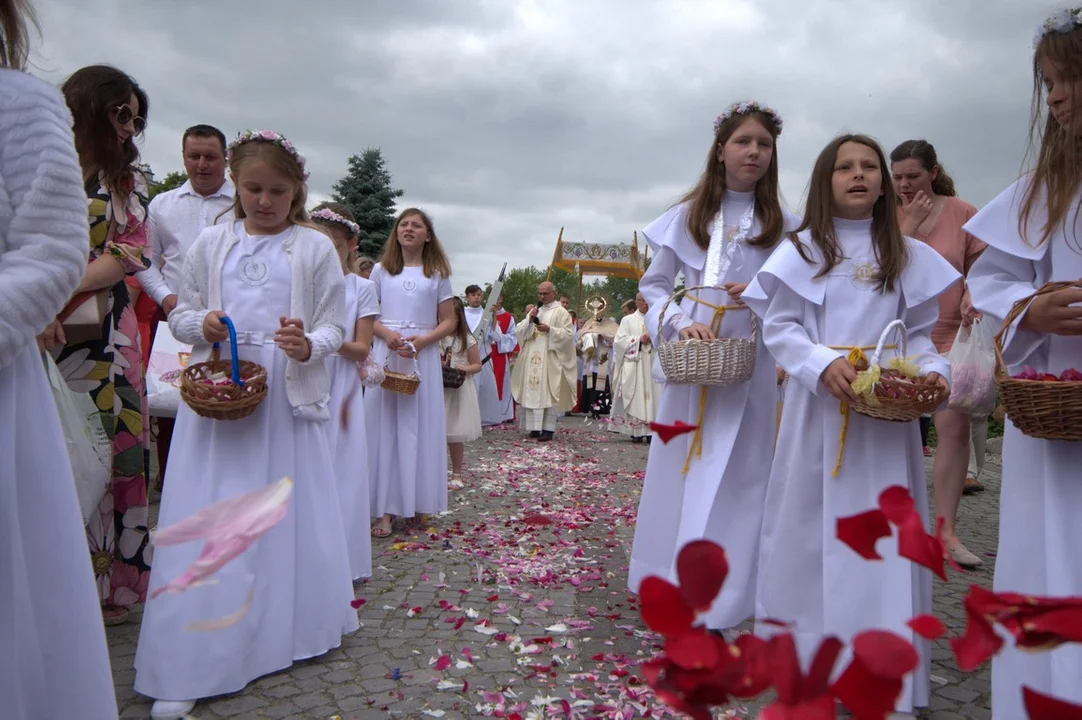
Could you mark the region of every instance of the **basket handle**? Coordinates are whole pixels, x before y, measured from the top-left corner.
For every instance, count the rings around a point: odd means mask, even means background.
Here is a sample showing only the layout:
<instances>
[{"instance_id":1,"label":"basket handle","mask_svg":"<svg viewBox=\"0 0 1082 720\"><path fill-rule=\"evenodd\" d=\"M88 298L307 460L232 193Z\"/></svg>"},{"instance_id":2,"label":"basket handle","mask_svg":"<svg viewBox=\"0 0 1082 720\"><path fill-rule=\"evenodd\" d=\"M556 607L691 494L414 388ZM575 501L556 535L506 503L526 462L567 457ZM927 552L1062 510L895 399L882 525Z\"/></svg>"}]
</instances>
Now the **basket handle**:
<instances>
[{"instance_id":1,"label":"basket handle","mask_svg":"<svg viewBox=\"0 0 1082 720\"><path fill-rule=\"evenodd\" d=\"M664 336L663 334L665 313L671 302L684 296L687 292L691 291L715 289L721 289L714 286L704 285L699 285L684 288L673 293L665 302L659 314L658 325L658 336L659 340L663 340ZM752 334L750 339L754 341L757 340L757 336L758 324L754 313L748 309L750 318L751 330Z\"/></svg>"},{"instance_id":2,"label":"basket handle","mask_svg":"<svg viewBox=\"0 0 1082 720\"><path fill-rule=\"evenodd\" d=\"M404 345L414 351L414 357L412 358L414 374L419 378L421 377L420 370L419 371L418 352L412 342L405 342ZM384 363L384 369L389 370L389 362L393 354L397 354L390 350Z\"/></svg>"},{"instance_id":3,"label":"basket handle","mask_svg":"<svg viewBox=\"0 0 1082 720\"><path fill-rule=\"evenodd\" d=\"M244 384L240 374L239 363L236 349L237 339L235 327L233 323L229 317L224 315L219 319L226 327L228 332L231 352L231 371L233 384L243 388ZM217 361L220 356L220 342L215 341L212 346L212 360Z\"/></svg>"},{"instance_id":4,"label":"basket handle","mask_svg":"<svg viewBox=\"0 0 1082 720\"><path fill-rule=\"evenodd\" d=\"M1037 291L1015 303L1006 317L1000 330L993 338L993 345L996 361L995 375L1000 379L1004 379L1008 377L1006 366L1002 356L1002 348L1003 336L1007 330L1021 315L1036 298L1054 292L1072 287L1082 287L1082 282L1076 281L1055 281L1046 283L1040 287Z\"/></svg>"},{"instance_id":5,"label":"basket handle","mask_svg":"<svg viewBox=\"0 0 1082 720\"><path fill-rule=\"evenodd\" d=\"M895 331L899 340L897 347L900 357L905 357L907 353L907 330L903 321L899 319L890 322L883 331L878 341L871 364L881 366L881 358L887 340L890 336L891 332Z\"/></svg>"}]
</instances>

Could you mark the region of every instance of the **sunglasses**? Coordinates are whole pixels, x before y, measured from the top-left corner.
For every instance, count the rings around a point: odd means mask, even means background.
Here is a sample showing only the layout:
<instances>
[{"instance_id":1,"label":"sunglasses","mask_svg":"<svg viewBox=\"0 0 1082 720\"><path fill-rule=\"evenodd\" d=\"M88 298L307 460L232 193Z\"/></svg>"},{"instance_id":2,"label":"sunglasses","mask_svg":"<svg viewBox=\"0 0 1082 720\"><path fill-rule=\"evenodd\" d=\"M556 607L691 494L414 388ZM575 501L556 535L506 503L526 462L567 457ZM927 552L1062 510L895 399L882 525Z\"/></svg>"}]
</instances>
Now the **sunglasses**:
<instances>
[{"instance_id":1,"label":"sunglasses","mask_svg":"<svg viewBox=\"0 0 1082 720\"><path fill-rule=\"evenodd\" d=\"M120 125L125 125L131 122L133 126L135 135L139 135L144 131L146 124L145 119L135 114L130 105L124 104L115 108L115 116L116 122Z\"/></svg>"}]
</instances>

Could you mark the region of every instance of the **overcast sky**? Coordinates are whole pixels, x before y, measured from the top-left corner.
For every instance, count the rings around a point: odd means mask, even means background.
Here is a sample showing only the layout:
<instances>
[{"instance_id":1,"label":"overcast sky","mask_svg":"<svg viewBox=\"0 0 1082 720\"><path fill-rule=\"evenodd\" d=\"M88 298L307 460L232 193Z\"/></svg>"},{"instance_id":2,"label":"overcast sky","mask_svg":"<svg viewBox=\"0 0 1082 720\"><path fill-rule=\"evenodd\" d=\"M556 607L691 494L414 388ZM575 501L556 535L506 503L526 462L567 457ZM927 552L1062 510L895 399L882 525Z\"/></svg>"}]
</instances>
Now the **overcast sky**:
<instances>
[{"instance_id":1,"label":"overcast sky","mask_svg":"<svg viewBox=\"0 0 1082 720\"><path fill-rule=\"evenodd\" d=\"M922 136L933 143L964 198L979 207L1017 177L1024 152L1031 95L1032 36L1039 22L1058 7L1041 0L464 0L36 0L42 32L32 72L56 83L81 66L104 61L131 73L150 96L150 118L141 152L159 177L181 168L180 137L185 127L205 121L233 136L245 127L271 127L288 136L309 159L312 202L328 197L350 154L378 145L407 204L429 210L454 267L454 288L492 281L502 264L547 266L561 225L568 240L628 241L697 179L711 143L711 124L716 113L736 100L755 99L778 108L786 123L778 148L785 200L799 210L814 157L833 136L844 131L868 132L890 149L905 139Z\"/></svg>"}]
</instances>

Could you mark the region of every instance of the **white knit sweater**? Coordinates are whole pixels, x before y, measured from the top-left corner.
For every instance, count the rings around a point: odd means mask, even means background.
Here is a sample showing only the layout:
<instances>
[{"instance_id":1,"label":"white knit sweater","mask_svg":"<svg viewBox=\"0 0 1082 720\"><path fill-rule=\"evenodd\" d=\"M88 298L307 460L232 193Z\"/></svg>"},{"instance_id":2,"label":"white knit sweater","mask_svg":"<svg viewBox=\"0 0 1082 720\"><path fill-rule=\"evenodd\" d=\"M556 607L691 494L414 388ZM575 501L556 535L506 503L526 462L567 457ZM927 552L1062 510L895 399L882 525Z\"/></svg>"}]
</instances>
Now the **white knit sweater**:
<instances>
[{"instance_id":1,"label":"white knit sweater","mask_svg":"<svg viewBox=\"0 0 1082 720\"><path fill-rule=\"evenodd\" d=\"M329 420L330 376L323 359L340 349L344 335L345 284L338 255L331 241L324 233L308 227L296 226L295 231L283 242L291 267L291 317L302 319L311 348L310 358L303 363L289 359L286 371L286 392L297 416L312 420ZM206 228L197 238L186 255L182 286L179 290L177 307L168 317L170 330L178 341L193 345L191 362L201 362L210 357L210 347L203 334L203 323L208 312L222 309L222 272L228 252L239 240L231 223Z\"/></svg>"},{"instance_id":2,"label":"white knit sweater","mask_svg":"<svg viewBox=\"0 0 1082 720\"><path fill-rule=\"evenodd\" d=\"M60 94L50 85L19 71L0 69L0 367L6 366L52 322L71 297L86 270L89 253L89 233L86 198L72 131L72 117Z\"/></svg>"}]
</instances>

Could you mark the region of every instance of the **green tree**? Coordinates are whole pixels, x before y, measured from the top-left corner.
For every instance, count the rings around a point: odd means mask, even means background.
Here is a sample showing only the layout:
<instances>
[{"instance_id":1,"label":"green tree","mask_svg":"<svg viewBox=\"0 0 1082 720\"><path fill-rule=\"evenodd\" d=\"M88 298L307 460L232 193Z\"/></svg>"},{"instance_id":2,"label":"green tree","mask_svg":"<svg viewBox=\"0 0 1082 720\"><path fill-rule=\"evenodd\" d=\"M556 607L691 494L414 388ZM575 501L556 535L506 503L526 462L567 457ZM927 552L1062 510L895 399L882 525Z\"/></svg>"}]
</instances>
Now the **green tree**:
<instances>
[{"instance_id":1,"label":"green tree","mask_svg":"<svg viewBox=\"0 0 1082 720\"><path fill-rule=\"evenodd\" d=\"M396 199L404 194L404 190L392 188L392 177L386 166L380 148L367 148L359 155L355 154L349 158L347 173L333 186L333 199L347 207L354 216L359 227L358 250L361 255L377 259L394 224Z\"/></svg>"},{"instance_id":2,"label":"green tree","mask_svg":"<svg viewBox=\"0 0 1082 720\"><path fill-rule=\"evenodd\" d=\"M153 199L154 195L177 188L184 184L188 179L187 174L181 171L174 171L167 174L160 182L156 182L150 185L148 189L149 193L149 199Z\"/></svg>"}]
</instances>

